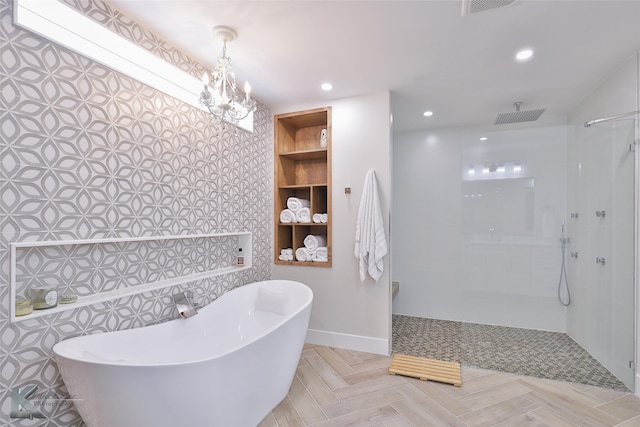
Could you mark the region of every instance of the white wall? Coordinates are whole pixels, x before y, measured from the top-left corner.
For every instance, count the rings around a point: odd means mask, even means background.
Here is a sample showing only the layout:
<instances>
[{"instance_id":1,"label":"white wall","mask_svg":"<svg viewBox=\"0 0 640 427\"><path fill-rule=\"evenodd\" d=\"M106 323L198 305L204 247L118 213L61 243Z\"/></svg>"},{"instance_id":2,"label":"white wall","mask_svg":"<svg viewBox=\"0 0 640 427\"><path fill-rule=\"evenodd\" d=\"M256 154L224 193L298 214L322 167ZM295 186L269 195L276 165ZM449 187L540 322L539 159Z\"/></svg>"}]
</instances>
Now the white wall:
<instances>
[{"instance_id":1,"label":"white wall","mask_svg":"<svg viewBox=\"0 0 640 427\"><path fill-rule=\"evenodd\" d=\"M561 260L560 233L566 207L565 198L566 133L564 125L523 129L501 128L482 129L474 128L444 129L394 135L393 170L393 236L394 269L393 280L400 281L400 290L393 302L393 313L423 317L558 331L565 330L565 315L556 295ZM506 173L483 176L479 165L506 161ZM476 165L476 174L471 178L467 173L470 165ZM515 174L512 169L516 160L523 169ZM473 199L474 188L484 196ZM488 141L479 141L480 136L488 136Z\"/></svg>"},{"instance_id":2,"label":"white wall","mask_svg":"<svg viewBox=\"0 0 640 427\"><path fill-rule=\"evenodd\" d=\"M573 303L568 311L567 332L574 339L628 386L633 387L634 371L628 364L635 356L634 341L635 332L634 269L638 256L634 252L634 180L634 165L636 154L628 150L638 126L632 117L604 122L585 128L582 123L593 119L621 114L638 109L639 95L638 82L640 78L637 53L630 58L568 116L572 130L569 140L569 210L580 214L579 218L570 222L573 249L579 253L579 259L570 265L569 274L574 278ZM595 210L605 210L605 218L595 217ZM594 263L596 257L605 259L604 265Z\"/></svg>"},{"instance_id":3,"label":"white wall","mask_svg":"<svg viewBox=\"0 0 640 427\"><path fill-rule=\"evenodd\" d=\"M332 106L332 268L273 265L272 274L273 279L288 279L300 281L310 286L314 293L314 299L307 342L382 354L389 354L391 332L389 254L384 258L384 273L377 283L369 277L362 283L359 278L358 263L353 253L356 219L365 176L368 170L374 169L377 176L385 224L385 231L389 244L389 212L391 189L390 158L390 104L388 91L369 95L330 101L325 104L302 105L292 106L282 111L274 111L275 114L328 106ZM351 187L351 195L345 195L345 187Z\"/></svg>"}]
</instances>

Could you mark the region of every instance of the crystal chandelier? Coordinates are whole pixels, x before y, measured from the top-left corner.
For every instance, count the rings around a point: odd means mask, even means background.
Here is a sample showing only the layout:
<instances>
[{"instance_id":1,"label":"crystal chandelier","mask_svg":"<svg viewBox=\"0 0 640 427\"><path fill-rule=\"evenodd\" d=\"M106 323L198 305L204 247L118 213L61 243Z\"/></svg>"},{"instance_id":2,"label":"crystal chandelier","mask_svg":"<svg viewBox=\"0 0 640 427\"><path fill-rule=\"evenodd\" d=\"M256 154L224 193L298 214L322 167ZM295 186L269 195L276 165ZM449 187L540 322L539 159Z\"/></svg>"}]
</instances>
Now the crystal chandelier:
<instances>
[{"instance_id":1,"label":"crystal chandelier","mask_svg":"<svg viewBox=\"0 0 640 427\"><path fill-rule=\"evenodd\" d=\"M247 81L244 86L244 95L236 89L235 73L230 69L231 61L226 52L227 42L233 41L237 36L236 31L226 26L214 26L213 35L223 41L223 49L222 54L218 59L215 67L210 74L205 70L202 80L204 87L199 99L200 104L206 107L212 115L220 120L226 119L234 124L245 118L256 109L256 102L250 96L250 86Z\"/></svg>"}]
</instances>

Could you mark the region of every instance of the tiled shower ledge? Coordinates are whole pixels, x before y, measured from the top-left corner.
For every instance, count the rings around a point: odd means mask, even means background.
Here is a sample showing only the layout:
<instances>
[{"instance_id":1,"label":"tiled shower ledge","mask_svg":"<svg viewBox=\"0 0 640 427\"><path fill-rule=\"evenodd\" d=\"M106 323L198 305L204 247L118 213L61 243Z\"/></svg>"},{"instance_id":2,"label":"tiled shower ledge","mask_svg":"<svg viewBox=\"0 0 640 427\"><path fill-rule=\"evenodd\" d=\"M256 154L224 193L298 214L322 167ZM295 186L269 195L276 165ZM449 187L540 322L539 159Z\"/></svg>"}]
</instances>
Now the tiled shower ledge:
<instances>
[{"instance_id":1,"label":"tiled shower ledge","mask_svg":"<svg viewBox=\"0 0 640 427\"><path fill-rule=\"evenodd\" d=\"M89 305L118 299L129 296L217 276L229 274L249 269L252 265L252 232L231 232L225 233L169 236L98 239L55 241L15 242L10 242L10 262L11 322L13 323L61 312ZM230 266L193 274L129 287L82 297L78 297L78 302L67 304L58 304L55 308L35 310L30 314L22 316L15 316L16 286L16 257L18 248L91 244L120 243L130 242L187 239L223 237L238 236L238 246L243 249L245 256L245 263L243 267Z\"/></svg>"}]
</instances>

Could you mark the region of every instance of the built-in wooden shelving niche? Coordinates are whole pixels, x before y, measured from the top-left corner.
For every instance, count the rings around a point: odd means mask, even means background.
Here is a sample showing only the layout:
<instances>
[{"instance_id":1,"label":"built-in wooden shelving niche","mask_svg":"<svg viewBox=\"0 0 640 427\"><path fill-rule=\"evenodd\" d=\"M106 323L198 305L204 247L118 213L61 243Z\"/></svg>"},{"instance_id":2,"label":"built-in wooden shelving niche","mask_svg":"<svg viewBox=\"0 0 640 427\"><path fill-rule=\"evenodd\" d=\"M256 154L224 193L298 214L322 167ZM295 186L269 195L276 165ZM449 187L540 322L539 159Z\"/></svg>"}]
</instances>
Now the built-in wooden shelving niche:
<instances>
[{"instance_id":1,"label":"built-in wooden shelving niche","mask_svg":"<svg viewBox=\"0 0 640 427\"><path fill-rule=\"evenodd\" d=\"M276 115L274 119L275 173L274 205L275 253L275 263L285 265L303 265L325 267L331 267L331 107ZM298 222L284 223L280 221L280 213L287 208L287 200L291 197L308 200L311 218L316 214L326 214L326 222L319 223L309 222ZM326 236L327 261L300 261L295 258L296 249L305 247L304 240L307 235L317 235ZM293 249L293 261L280 259L281 251L288 248ZM321 133L326 130L326 144L321 142Z\"/></svg>"}]
</instances>

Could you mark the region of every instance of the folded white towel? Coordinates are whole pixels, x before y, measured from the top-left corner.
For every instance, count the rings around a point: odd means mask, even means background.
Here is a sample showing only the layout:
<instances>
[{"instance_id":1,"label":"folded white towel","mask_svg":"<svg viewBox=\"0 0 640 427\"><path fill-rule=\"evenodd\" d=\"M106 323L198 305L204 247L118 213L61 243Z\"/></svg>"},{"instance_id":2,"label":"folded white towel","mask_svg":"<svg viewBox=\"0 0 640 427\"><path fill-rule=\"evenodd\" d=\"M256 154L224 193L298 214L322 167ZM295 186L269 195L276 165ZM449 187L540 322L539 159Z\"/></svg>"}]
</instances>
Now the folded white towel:
<instances>
[{"instance_id":1,"label":"folded white towel","mask_svg":"<svg viewBox=\"0 0 640 427\"><path fill-rule=\"evenodd\" d=\"M303 239L304 246L308 249L313 252L314 251L319 247L326 246L326 236L322 235L308 235Z\"/></svg>"},{"instance_id":2,"label":"folded white towel","mask_svg":"<svg viewBox=\"0 0 640 427\"><path fill-rule=\"evenodd\" d=\"M282 248L278 259L282 261L293 261L294 257L292 248Z\"/></svg>"},{"instance_id":3,"label":"folded white towel","mask_svg":"<svg viewBox=\"0 0 640 427\"><path fill-rule=\"evenodd\" d=\"M302 223L310 223L311 221L310 211L308 207L301 207L295 214L297 222Z\"/></svg>"},{"instance_id":4,"label":"folded white towel","mask_svg":"<svg viewBox=\"0 0 640 427\"><path fill-rule=\"evenodd\" d=\"M280 222L283 223L295 223L297 222L296 215L294 212L289 209L285 209L280 212Z\"/></svg>"},{"instance_id":5,"label":"folded white towel","mask_svg":"<svg viewBox=\"0 0 640 427\"><path fill-rule=\"evenodd\" d=\"M295 257L297 261L310 261L312 260L312 256L310 251L306 248L302 247L295 250Z\"/></svg>"},{"instance_id":6,"label":"folded white towel","mask_svg":"<svg viewBox=\"0 0 640 427\"><path fill-rule=\"evenodd\" d=\"M313 254L321 257L328 257L328 249L326 246L322 246L320 247L318 247Z\"/></svg>"},{"instance_id":7,"label":"folded white towel","mask_svg":"<svg viewBox=\"0 0 640 427\"><path fill-rule=\"evenodd\" d=\"M312 217L312 222L315 223L327 223L328 221L328 214L326 213L314 213Z\"/></svg>"},{"instance_id":8,"label":"folded white towel","mask_svg":"<svg viewBox=\"0 0 640 427\"><path fill-rule=\"evenodd\" d=\"M328 248L323 246L324 247L319 247L313 252L312 257L312 261L317 262L328 262Z\"/></svg>"},{"instance_id":9,"label":"folded white towel","mask_svg":"<svg viewBox=\"0 0 640 427\"><path fill-rule=\"evenodd\" d=\"M301 208L306 207L308 208L310 205L310 203L308 199L304 199L295 197L289 197L287 200L287 208L293 211L294 212L298 212Z\"/></svg>"}]
</instances>

